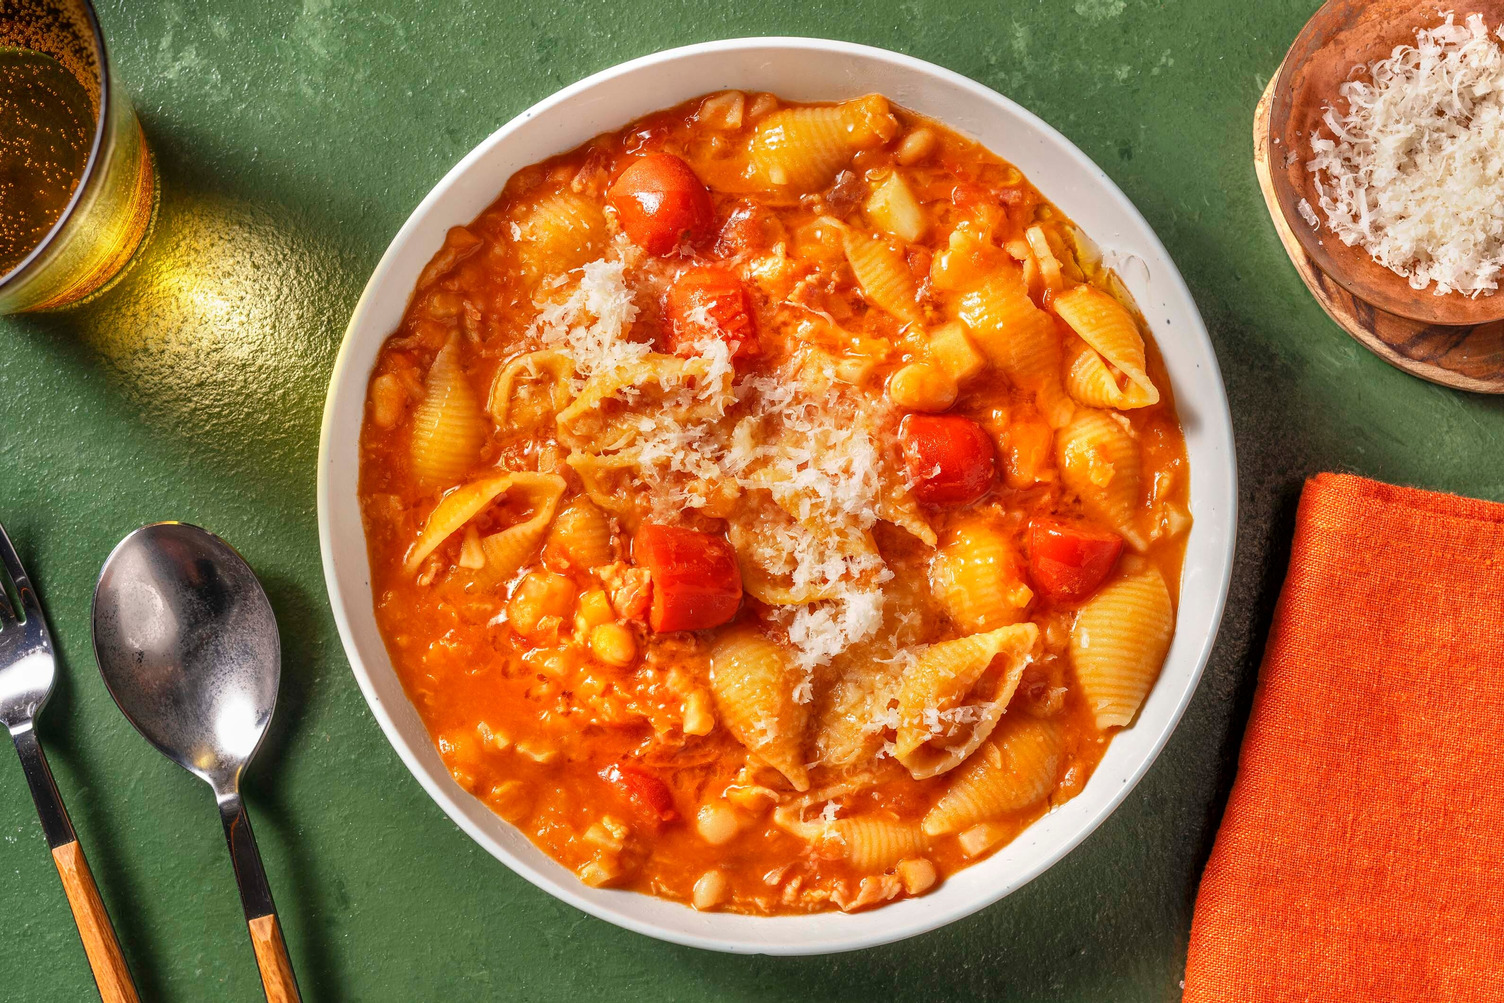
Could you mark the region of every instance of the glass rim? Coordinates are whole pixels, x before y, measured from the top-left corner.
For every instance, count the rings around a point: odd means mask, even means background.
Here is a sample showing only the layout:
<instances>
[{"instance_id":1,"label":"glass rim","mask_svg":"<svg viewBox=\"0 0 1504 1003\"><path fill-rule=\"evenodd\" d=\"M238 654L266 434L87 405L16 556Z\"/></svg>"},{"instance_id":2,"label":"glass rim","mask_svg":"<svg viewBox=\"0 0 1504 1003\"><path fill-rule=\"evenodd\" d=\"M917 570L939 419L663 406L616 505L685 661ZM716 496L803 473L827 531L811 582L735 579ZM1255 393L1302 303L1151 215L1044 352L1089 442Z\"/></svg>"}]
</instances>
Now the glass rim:
<instances>
[{"instance_id":1,"label":"glass rim","mask_svg":"<svg viewBox=\"0 0 1504 1003\"><path fill-rule=\"evenodd\" d=\"M99 99L93 140L78 182L68 202L57 219L40 241L8 272L0 273L0 292L19 278L48 251L63 228L72 217L95 174L105 141L111 94L108 52L93 0L75 0L81 7L93 36L99 81Z\"/></svg>"}]
</instances>

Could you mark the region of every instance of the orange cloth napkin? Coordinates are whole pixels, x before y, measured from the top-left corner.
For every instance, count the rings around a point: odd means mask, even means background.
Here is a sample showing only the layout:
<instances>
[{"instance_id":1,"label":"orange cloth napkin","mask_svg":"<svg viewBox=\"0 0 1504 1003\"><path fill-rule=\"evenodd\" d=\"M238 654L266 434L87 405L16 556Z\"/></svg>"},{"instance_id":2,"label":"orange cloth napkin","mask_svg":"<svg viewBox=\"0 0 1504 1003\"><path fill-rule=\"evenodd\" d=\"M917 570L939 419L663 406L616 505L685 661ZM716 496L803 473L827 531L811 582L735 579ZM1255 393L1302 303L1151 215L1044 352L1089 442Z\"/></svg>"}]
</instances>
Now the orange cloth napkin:
<instances>
[{"instance_id":1,"label":"orange cloth napkin","mask_svg":"<svg viewBox=\"0 0 1504 1003\"><path fill-rule=\"evenodd\" d=\"M1324 474L1307 481L1300 504L1288 575L1276 610L1234 787L1198 893L1185 980L1185 1003L1217 1001L1385 1001L1389 1003L1504 1000L1504 505L1381 484L1352 476Z\"/></svg>"}]
</instances>

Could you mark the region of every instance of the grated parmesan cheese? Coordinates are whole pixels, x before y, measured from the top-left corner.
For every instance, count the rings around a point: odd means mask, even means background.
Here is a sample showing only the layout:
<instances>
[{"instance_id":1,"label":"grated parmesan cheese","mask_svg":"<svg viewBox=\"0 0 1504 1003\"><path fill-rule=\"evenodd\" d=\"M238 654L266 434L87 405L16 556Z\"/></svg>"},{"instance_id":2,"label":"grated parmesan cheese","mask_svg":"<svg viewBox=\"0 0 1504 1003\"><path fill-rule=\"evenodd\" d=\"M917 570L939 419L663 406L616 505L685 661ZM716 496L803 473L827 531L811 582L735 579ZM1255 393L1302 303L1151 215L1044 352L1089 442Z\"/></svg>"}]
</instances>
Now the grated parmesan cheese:
<instances>
[{"instance_id":1,"label":"grated parmesan cheese","mask_svg":"<svg viewBox=\"0 0 1504 1003\"><path fill-rule=\"evenodd\" d=\"M1390 56L1367 67L1371 81L1349 80L1338 88L1348 107L1344 115L1328 104L1322 120L1335 138L1312 136L1313 157L1308 161L1328 228L1348 245L1361 245L1378 263L1407 278L1419 290L1434 282L1437 296L1457 291L1473 297L1495 291L1504 261L1504 52L1476 13L1459 26L1449 12L1441 25L1417 31L1415 45L1398 46ZM1504 40L1504 26L1494 34Z\"/></svg>"},{"instance_id":2,"label":"grated parmesan cheese","mask_svg":"<svg viewBox=\"0 0 1504 1003\"><path fill-rule=\"evenodd\" d=\"M625 275L626 261L603 258L583 265L577 283L563 300L544 298L535 303L539 310L530 332L545 345L566 350L575 365L577 387L588 377L613 370L642 359L653 350L650 344L631 340L625 336L640 313ZM559 276L545 285L545 293L555 291L567 281L567 276Z\"/></svg>"},{"instance_id":3,"label":"grated parmesan cheese","mask_svg":"<svg viewBox=\"0 0 1504 1003\"><path fill-rule=\"evenodd\" d=\"M673 519L679 512L708 505L707 485L725 484L738 492L766 490L776 507L757 527L758 545L751 557L772 575L786 577L795 593L820 594L820 600L780 608L796 664L805 674L793 696L801 704L813 701L813 670L880 631L884 621L884 583L893 577L871 539L886 481L896 479L884 461L879 430L889 416L880 406L835 380L828 358L795 358L777 376L749 376L736 383L731 349L707 310L690 319L703 335L693 343L694 354L708 364L703 377L650 402L633 386L618 392L633 411L617 420L623 443L609 447L613 458L629 462L637 479L649 488L654 518ZM540 299L532 333L541 344L566 351L574 361L576 389L589 378L637 363L653 352L653 345L630 338L638 314L623 254L618 252L551 281Z\"/></svg>"}]
</instances>

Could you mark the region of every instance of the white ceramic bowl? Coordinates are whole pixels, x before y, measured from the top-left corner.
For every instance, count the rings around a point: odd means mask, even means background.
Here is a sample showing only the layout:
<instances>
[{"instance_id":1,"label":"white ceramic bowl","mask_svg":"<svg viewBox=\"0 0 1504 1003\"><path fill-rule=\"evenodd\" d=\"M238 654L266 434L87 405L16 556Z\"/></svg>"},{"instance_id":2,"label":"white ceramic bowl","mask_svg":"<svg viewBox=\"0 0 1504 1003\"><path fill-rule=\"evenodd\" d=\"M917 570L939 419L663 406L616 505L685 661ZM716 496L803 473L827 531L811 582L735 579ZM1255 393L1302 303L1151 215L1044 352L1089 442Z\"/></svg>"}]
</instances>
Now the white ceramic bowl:
<instances>
[{"instance_id":1,"label":"white ceramic bowl","mask_svg":"<svg viewBox=\"0 0 1504 1003\"><path fill-rule=\"evenodd\" d=\"M452 819L497 858L535 885L599 918L653 937L702 948L742 953L817 954L874 946L929 931L981 909L1022 886L1069 852L1119 804L1155 759L1189 701L1214 641L1228 588L1236 521L1234 447L1225 392L1204 325L1176 267L1141 215L1101 170L1057 131L1006 98L946 69L893 52L841 42L799 38L751 38L688 46L633 60L568 87L520 114L481 143L444 177L410 216L379 263L352 316L331 380L323 422L318 475L318 513L324 568L334 615L355 675L377 721L414 776ZM492 202L513 172L658 109L725 87L772 92L792 100L838 100L875 92L973 137L1015 164L1109 253L1134 266L1119 269L1153 327L1173 384L1188 447L1193 512L1176 634L1163 670L1135 725L1117 736L1081 794L1037 822L1001 851L928 894L855 915L827 914L765 918L699 911L632 892L588 888L452 780L395 674L374 620L367 554L357 497L358 437L369 376L382 342L398 324L421 269L440 246L447 228L469 222Z\"/></svg>"}]
</instances>

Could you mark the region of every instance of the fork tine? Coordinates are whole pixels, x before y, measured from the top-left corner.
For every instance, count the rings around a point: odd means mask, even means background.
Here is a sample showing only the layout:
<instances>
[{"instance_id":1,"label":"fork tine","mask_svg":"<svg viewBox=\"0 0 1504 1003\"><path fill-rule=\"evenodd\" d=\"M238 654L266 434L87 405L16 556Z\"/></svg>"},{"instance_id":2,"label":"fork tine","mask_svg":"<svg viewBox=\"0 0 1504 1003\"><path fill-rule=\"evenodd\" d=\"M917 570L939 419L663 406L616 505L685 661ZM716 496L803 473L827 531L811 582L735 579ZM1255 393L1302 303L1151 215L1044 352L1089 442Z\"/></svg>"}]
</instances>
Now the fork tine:
<instances>
[{"instance_id":1,"label":"fork tine","mask_svg":"<svg viewBox=\"0 0 1504 1003\"><path fill-rule=\"evenodd\" d=\"M4 527L0 524L0 560L21 602L23 614L27 620L35 619L45 627L45 621L41 619L41 609L23 566ZM0 616L13 623L17 618L13 605L7 592L0 587Z\"/></svg>"}]
</instances>

